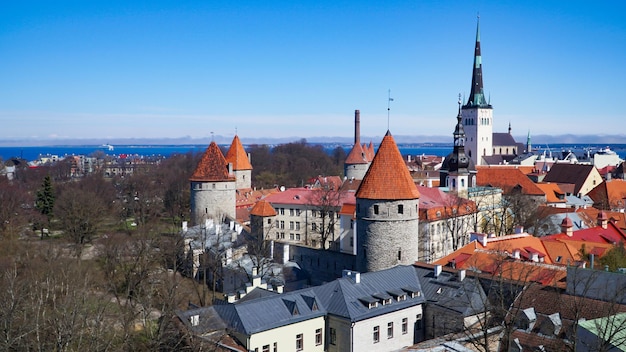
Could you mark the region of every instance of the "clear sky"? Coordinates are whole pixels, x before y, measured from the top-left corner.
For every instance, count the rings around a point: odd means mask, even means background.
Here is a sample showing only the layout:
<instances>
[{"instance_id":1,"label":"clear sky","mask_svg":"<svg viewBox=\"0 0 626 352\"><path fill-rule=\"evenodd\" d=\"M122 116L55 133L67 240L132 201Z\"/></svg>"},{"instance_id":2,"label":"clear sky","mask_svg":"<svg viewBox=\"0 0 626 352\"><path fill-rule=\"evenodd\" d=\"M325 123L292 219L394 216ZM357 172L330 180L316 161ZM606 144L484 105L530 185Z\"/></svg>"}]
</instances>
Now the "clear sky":
<instances>
[{"instance_id":1,"label":"clear sky","mask_svg":"<svg viewBox=\"0 0 626 352\"><path fill-rule=\"evenodd\" d=\"M485 90L494 108L494 131L505 132L510 121L517 135L534 134L624 134L626 91L626 1L341 1L216 1L115 1L15 1L3 0L0 5L0 140L28 138L107 138L206 137L213 133L228 136L238 131L240 137L276 137L353 136L354 109L361 109L361 131L363 136L382 136L387 129L388 89L392 96L390 130L394 135L451 135L454 128L458 94L469 95L477 15L480 21Z\"/></svg>"}]
</instances>

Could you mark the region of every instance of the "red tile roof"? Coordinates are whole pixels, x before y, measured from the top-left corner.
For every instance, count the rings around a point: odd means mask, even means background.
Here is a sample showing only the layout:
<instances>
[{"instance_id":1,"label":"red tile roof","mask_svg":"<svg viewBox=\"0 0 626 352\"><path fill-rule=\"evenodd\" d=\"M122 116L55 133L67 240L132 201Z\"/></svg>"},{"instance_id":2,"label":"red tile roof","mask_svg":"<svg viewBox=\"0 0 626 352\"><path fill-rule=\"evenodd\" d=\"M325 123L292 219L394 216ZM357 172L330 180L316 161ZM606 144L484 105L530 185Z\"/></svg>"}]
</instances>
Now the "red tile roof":
<instances>
[{"instance_id":1,"label":"red tile roof","mask_svg":"<svg viewBox=\"0 0 626 352\"><path fill-rule=\"evenodd\" d=\"M508 167L497 166L493 167L477 167L477 186L491 186L501 188L505 194L510 193L515 187L521 187L522 194L541 196L545 196L545 192L543 191L524 174L518 167L512 166Z\"/></svg>"},{"instance_id":2,"label":"red tile roof","mask_svg":"<svg viewBox=\"0 0 626 352\"><path fill-rule=\"evenodd\" d=\"M261 217L276 216L277 214L275 210L271 205L270 203L264 200L259 200L250 211L250 215L261 216Z\"/></svg>"},{"instance_id":3,"label":"red tile roof","mask_svg":"<svg viewBox=\"0 0 626 352\"><path fill-rule=\"evenodd\" d=\"M418 199L420 195L406 166L399 150L389 130L383 139L375 156L356 194L356 198L382 200Z\"/></svg>"},{"instance_id":4,"label":"red tile roof","mask_svg":"<svg viewBox=\"0 0 626 352\"><path fill-rule=\"evenodd\" d=\"M366 152L360 144L356 143L351 150L348 155L345 161L345 164L368 164L371 160L369 157L369 152Z\"/></svg>"},{"instance_id":5,"label":"red tile roof","mask_svg":"<svg viewBox=\"0 0 626 352\"><path fill-rule=\"evenodd\" d=\"M233 170L252 170L252 166L248 158L248 156L238 136L236 134L225 158L226 160L226 165L230 163L233 165Z\"/></svg>"},{"instance_id":6,"label":"red tile roof","mask_svg":"<svg viewBox=\"0 0 626 352\"><path fill-rule=\"evenodd\" d=\"M236 179L229 175L227 165L224 157L216 142L212 142L207 148L190 179L190 181L215 181L219 182L228 181L233 181Z\"/></svg>"},{"instance_id":7,"label":"red tile roof","mask_svg":"<svg viewBox=\"0 0 626 352\"><path fill-rule=\"evenodd\" d=\"M626 241L626 235L613 221L609 221L605 230L600 226L593 227L572 232L572 236L562 233L546 236L543 238L548 239L566 239L597 243L617 243L621 241Z\"/></svg>"},{"instance_id":8,"label":"red tile roof","mask_svg":"<svg viewBox=\"0 0 626 352\"><path fill-rule=\"evenodd\" d=\"M297 205L319 205L320 198L326 194L326 191L321 189L299 188L291 188L281 192L275 193L268 196L264 199L272 204ZM332 200L336 202L335 206L340 206L346 203L356 204L354 194L354 192L339 192L337 199Z\"/></svg>"},{"instance_id":9,"label":"red tile roof","mask_svg":"<svg viewBox=\"0 0 626 352\"><path fill-rule=\"evenodd\" d=\"M476 208L475 202L444 192L438 188L433 188L422 186L417 186L420 195L419 210L419 218L424 221L441 219L446 218L450 218L454 216L463 216L475 212ZM454 209L456 209L456 213L454 213Z\"/></svg>"},{"instance_id":10,"label":"red tile roof","mask_svg":"<svg viewBox=\"0 0 626 352\"><path fill-rule=\"evenodd\" d=\"M605 181L591 190L588 194L593 200L597 207L614 209L615 208L624 208L626 203L626 180L613 179L611 180Z\"/></svg>"}]
</instances>

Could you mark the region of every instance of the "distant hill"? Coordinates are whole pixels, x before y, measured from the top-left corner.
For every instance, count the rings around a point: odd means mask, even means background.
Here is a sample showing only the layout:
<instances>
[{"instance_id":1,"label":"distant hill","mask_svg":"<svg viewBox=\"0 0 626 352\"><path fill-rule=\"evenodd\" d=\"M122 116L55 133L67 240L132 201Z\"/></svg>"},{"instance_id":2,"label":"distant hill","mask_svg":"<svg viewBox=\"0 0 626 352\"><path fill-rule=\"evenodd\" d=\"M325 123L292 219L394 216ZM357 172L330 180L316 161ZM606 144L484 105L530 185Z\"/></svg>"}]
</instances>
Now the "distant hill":
<instances>
[{"instance_id":1,"label":"distant hill","mask_svg":"<svg viewBox=\"0 0 626 352\"><path fill-rule=\"evenodd\" d=\"M22 139L0 140L0 146L39 146L62 145L99 145L103 144L122 145L208 145L211 141L211 137L203 138L179 137L177 138L110 138L106 139L96 138L74 139ZM551 144L626 144L626 135L576 135L572 134L556 135L531 135L532 145ZM243 144L279 144L293 142L305 139L310 143L326 143L353 144L353 137L337 136L293 137L272 138L239 136ZM418 135L414 136L402 135L393 135L397 143L452 143L452 136ZM372 142L376 145L382 140L382 136L361 136L361 142L366 143ZM219 144L229 144L234 136L225 136L217 135L212 138ZM527 136L514 136L517 141L525 144Z\"/></svg>"}]
</instances>

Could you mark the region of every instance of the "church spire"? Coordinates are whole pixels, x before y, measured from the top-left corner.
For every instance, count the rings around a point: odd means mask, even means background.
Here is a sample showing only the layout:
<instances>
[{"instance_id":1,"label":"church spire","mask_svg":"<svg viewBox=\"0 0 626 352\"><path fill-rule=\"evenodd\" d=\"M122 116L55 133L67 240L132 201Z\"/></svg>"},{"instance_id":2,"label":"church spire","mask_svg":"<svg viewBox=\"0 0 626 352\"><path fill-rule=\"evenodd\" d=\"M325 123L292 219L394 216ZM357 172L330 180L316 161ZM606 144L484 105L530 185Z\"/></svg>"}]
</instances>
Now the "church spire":
<instances>
[{"instance_id":1,"label":"church spire","mask_svg":"<svg viewBox=\"0 0 626 352\"><path fill-rule=\"evenodd\" d=\"M470 92L469 98L467 104L463 107L490 107L490 104L486 101L484 91L483 85L482 70L482 65L480 41L480 27L479 18L478 16L477 25L477 29L476 36L474 60L472 80L472 86Z\"/></svg>"},{"instance_id":2,"label":"church spire","mask_svg":"<svg viewBox=\"0 0 626 352\"><path fill-rule=\"evenodd\" d=\"M463 126L462 117L461 105L462 103L461 98L461 94L459 94L458 106L459 104L457 119L457 123L453 134L454 138L454 147L452 155L449 162L449 172L466 172L469 165L469 159L465 153L465 141L466 137Z\"/></svg>"}]
</instances>

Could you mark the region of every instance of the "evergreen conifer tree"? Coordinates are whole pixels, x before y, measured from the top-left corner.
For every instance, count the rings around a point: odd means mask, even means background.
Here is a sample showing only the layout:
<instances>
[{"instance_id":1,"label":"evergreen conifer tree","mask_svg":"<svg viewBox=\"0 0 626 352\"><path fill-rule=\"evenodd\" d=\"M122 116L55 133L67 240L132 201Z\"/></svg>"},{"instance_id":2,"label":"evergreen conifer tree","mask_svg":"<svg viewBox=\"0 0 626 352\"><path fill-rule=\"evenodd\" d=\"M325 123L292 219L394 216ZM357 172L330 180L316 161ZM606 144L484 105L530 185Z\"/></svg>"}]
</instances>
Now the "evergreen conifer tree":
<instances>
[{"instance_id":1,"label":"evergreen conifer tree","mask_svg":"<svg viewBox=\"0 0 626 352\"><path fill-rule=\"evenodd\" d=\"M36 201L35 205L42 215L46 216L48 228L50 225L51 219L53 215L53 210L55 201L55 197L50 176L48 174L44 179L41 188L37 192L36 197ZM40 231L43 238L43 226Z\"/></svg>"}]
</instances>

